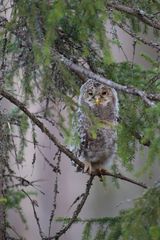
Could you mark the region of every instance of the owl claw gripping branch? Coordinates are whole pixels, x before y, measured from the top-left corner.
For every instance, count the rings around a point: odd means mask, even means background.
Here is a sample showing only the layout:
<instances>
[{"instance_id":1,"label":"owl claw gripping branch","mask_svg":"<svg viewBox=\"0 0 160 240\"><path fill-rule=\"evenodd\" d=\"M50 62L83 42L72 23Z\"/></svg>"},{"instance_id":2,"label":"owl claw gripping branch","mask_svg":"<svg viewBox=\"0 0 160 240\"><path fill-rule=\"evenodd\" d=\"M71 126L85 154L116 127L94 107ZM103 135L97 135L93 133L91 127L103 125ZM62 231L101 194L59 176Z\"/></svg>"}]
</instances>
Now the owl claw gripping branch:
<instances>
[{"instance_id":1,"label":"owl claw gripping branch","mask_svg":"<svg viewBox=\"0 0 160 240\"><path fill-rule=\"evenodd\" d=\"M104 171L108 171L105 169L112 165L116 155L116 144L117 136L116 127L118 116L118 98L115 89L109 87L94 80L90 79L85 83L83 84L80 90L79 103L79 108L77 112L78 121L76 129L74 129L75 133L79 135L80 141L80 146L72 146L73 151L80 160L84 162L84 172L88 172L90 174L97 172L99 172L99 174ZM96 117L103 125L97 128L93 125L92 116ZM92 137L91 130L95 127L96 129L96 136Z\"/></svg>"}]
</instances>

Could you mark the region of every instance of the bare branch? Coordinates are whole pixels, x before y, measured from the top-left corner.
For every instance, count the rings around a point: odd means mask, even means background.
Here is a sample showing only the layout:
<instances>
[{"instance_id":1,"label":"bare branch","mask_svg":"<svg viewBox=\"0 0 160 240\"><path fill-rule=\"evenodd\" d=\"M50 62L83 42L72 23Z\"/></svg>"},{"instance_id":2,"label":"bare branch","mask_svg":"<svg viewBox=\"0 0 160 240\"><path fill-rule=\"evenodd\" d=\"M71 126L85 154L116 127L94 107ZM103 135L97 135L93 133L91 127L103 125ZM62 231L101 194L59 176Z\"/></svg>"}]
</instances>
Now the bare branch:
<instances>
[{"instance_id":1,"label":"bare branch","mask_svg":"<svg viewBox=\"0 0 160 240\"><path fill-rule=\"evenodd\" d=\"M129 182L144 188L148 188L147 187L144 183L141 183L127 177L126 177L123 175L119 173L114 173L114 174L110 172L103 170L103 174L100 174L104 176L109 176L119 179ZM97 173L95 173L95 176L99 174Z\"/></svg>"},{"instance_id":2,"label":"bare branch","mask_svg":"<svg viewBox=\"0 0 160 240\"><path fill-rule=\"evenodd\" d=\"M53 172L61 174L59 167L58 169L57 166L54 166L45 155L38 146L37 148L42 156L45 162L51 167Z\"/></svg>"},{"instance_id":3,"label":"bare branch","mask_svg":"<svg viewBox=\"0 0 160 240\"><path fill-rule=\"evenodd\" d=\"M42 231L40 223L39 218L37 215L36 208L36 206L38 206L36 201L34 200L32 200L32 199L26 191L22 190L29 199L31 203L33 210L34 216L36 220L37 225L39 230L39 233L41 237L41 239L45 239L43 231Z\"/></svg>"},{"instance_id":4,"label":"bare branch","mask_svg":"<svg viewBox=\"0 0 160 240\"><path fill-rule=\"evenodd\" d=\"M55 215L57 204L57 197L59 192L58 189L58 175L59 177L58 172L57 170L56 177L56 178L54 182L54 192L53 203L53 207L50 215L49 224L49 238L50 236L52 223L53 221L53 219ZM56 155L57 157L56 156L57 160L57 169L60 169L61 153L62 152L58 151L58 155Z\"/></svg>"},{"instance_id":5,"label":"bare branch","mask_svg":"<svg viewBox=\"0 0 160 240\"><path fill-rule=\"evenodd\" d=\"M156 21L154 18L152 18L142 10L137 9L129 7L125 5L118 4L113 2L109 3L107 3L107 7L117 10L121 12L123 12L136 17L141 21L146 24L156 29L160 30L160 24L157 19Z\"/></svg>"},{"instance_id":6,"label":"bare branch","mask_svg":"<svg viewBox=\"0 0 160 240\"><path fill-rule=\"evenodd\" d=\"M83 207L86 201L88 196L89 196L90 191L94 177L92 174L87 182L86 187L85 193L84 193L82 198L80 202L77 206L76 210L74 212L72 217L67 225L58 232L55 235L55 236L48 238L45 240L49 240L53 239L58 240L59 238L60 237L68 230L77 219L77 218Z\"/></svg>"},{"instance_id":7,"label":"bare branch","mask_svg":"<svg viewBox=\"0 0 160 240\"><path fill-rule=\"evenodd\" d=\"M38 188L35 184L37 182L44 181L40 179L38 180L30 181L22 177L14 175L15 174L6 174L5 173L4 178L10 178L12 182L12 178L17 179L19 183L17 184L15 184L11 186L6 186L10 188L15 187L21 186L26 187L30 186L37 190L42 194L45 195L45 193Z\"/></svg>"},{"instance_id":8,"label":"bare branch","mask_svg":"<svg viewBox=\"0 0 160 240\"><path fill-rule=\"evenodd\" d=\"M7 99L14 104L27 115L30 119L31 120L40 128L42 132L46 134L51 141L58 147L60 151L70 158L70 160L75 162L81 169L84 169L84 163L79 160L76 156L63 145L59 142L57 138L46 128L44 124L35 117L25 106L25 105L18 100L10 94L2 89L1 91L1 95ZM148 188L147 187L145 184L137 182L120 174L113 174L109 172L106 172L102 175L111 176L129 182L142 187L144 188Z\"/></svg>"}]
</instances>

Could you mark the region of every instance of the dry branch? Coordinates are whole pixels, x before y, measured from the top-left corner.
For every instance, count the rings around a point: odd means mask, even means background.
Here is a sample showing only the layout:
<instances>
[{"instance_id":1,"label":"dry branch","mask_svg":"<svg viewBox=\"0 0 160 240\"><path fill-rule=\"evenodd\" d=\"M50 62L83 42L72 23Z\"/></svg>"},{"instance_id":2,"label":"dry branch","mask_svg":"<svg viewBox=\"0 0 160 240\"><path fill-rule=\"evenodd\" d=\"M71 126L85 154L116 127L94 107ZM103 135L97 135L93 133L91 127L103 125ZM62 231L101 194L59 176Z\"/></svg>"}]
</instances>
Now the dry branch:
<instances>
[{"instance_id":1,"label":"dry branch","mask_svg":"<svg viewBox=\"0 0 160 240\"><path fill-rule=\"evenodd\" d=\"M57 206L57 197L59 192L58 189L58 178L59 174L57 170L56 175L56 177L54 183L54 195L53 199L52 208L49 220L49 238L50 236L52 224L55 214ZM54 158L57 158L57 169L60 169L61 153L59 150L58 151L55 155Z\"/></svg>"},{"instance_id":2,"label":"dry branch","mask_svg":"<svg viewBox=\"0 0 160 240\"><path fill-rule=\"evenodd\" d=\"M76 210L74 212L72 217L67 225L58 232L57 232L55 236L45 239L47 240L51 240L53 239L58 240L59 238L60 237L68 230L77 219L79 214L81 211L89 195L89 194L92 184L94 177L92 174L87 182L86 187L85 193L84 193L82 198L80 202L77 206Z\"/></svg>"},{"instance_id":3,"label":"dry branch","mask_svg":"<svg viewBox=\"0 0 160 240\"><path fill-rule=\"evenodd\" d=\"M38 206L36 201L34 200L32 200L32 199L27 192L22 189L22 192L26 193L25 194L29 199L31 203L35 219L38 227L39 233L41 237L41 239L45 239L45 236L43 232L40 224L40 220L37 214L36 207Z\"/></svg>"}]
</instances>

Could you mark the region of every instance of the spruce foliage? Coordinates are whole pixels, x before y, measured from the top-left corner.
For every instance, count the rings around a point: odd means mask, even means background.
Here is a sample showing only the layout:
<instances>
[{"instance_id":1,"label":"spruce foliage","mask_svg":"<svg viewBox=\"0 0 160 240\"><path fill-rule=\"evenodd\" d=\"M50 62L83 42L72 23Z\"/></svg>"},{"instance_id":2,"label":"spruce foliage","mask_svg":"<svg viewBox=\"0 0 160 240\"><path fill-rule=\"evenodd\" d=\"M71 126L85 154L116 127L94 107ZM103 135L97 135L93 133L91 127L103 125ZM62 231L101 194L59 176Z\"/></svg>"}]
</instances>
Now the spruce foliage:
<instances>
[{"instance_id":1,"label":"spruce foliage","mask_svg":"<svg viewBox=\"0 0 160 240\"><path fill-rule=\"evenodd\" d=\"M77 219L75 223L84 224L84 229L82 237L82 240L116 240L133 240L131 239L138 240L142 239L145 240L158 240L160 237L160 229L159 225L160 217L160 189L158 183L156 186L145 192L143 196L138 199L134 200L134 207L130 209L122 211L119 216L112 218L106 218L108 217L93 219ZM66 223L68 219L59 218L57 221L62 221ZM96 233L92 233L92 228L96 229Z\"/></svg>"}]
</instances>

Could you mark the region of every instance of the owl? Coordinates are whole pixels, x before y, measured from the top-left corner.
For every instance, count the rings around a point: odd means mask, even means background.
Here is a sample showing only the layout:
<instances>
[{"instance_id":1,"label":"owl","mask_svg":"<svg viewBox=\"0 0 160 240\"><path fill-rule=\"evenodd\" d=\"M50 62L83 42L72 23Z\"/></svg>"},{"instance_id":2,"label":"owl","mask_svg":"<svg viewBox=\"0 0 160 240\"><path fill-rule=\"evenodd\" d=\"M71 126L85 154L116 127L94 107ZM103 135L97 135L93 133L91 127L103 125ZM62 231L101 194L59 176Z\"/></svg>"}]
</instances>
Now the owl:
<instances>
[{"instance_id":1,"label":"owl","mask_svg":"<svg viewBox=\"0 0 160 240\"><path fill-rule=\"evenodd\" d=\"M84 172L91 174L97 171L102 172L112 165L114 159L116 154L116 143L117 137L116 128L118 116L118 98L115 89L109 87L94 80L90 79L81 86L79 100L79 106L76 114L77 118L74 129L74 134L79 136L79 145L72 146L72 150L79 159L84 162Z\"/></svg>"}]
</instances>

